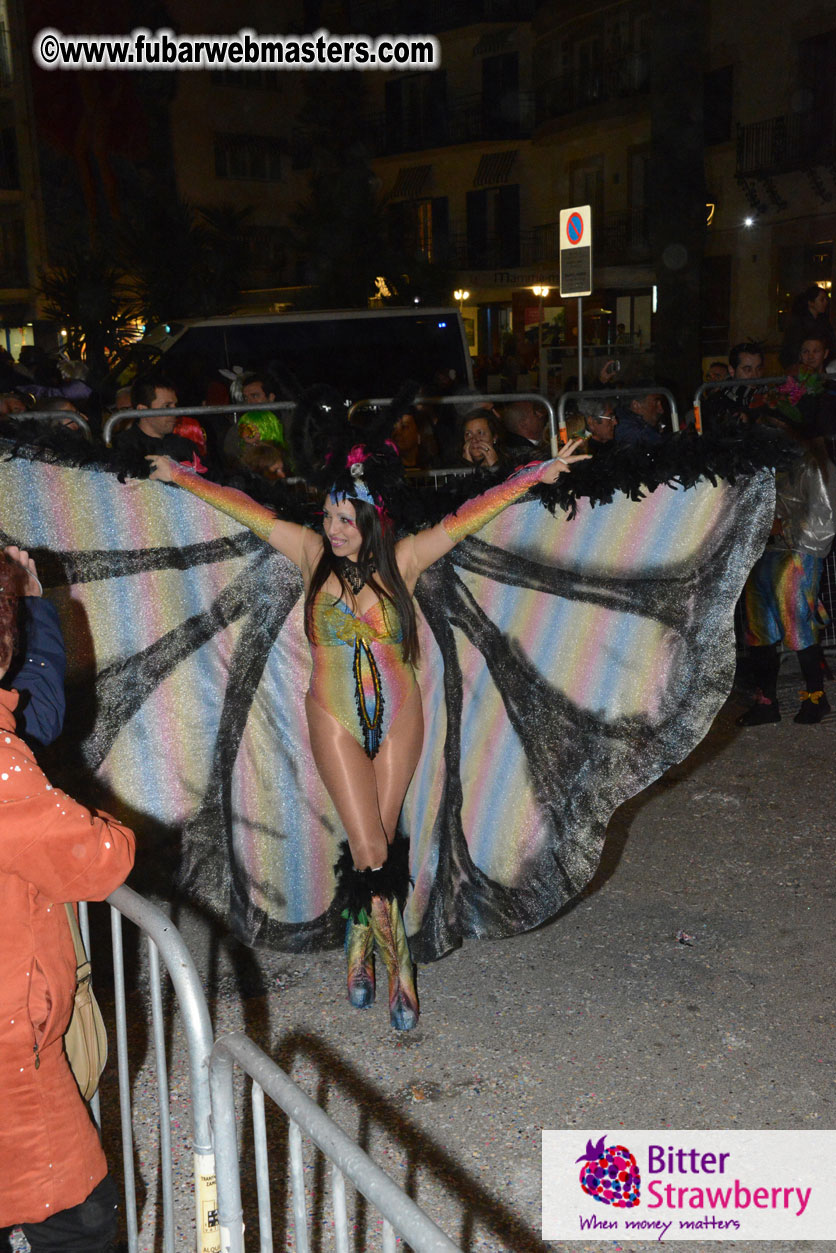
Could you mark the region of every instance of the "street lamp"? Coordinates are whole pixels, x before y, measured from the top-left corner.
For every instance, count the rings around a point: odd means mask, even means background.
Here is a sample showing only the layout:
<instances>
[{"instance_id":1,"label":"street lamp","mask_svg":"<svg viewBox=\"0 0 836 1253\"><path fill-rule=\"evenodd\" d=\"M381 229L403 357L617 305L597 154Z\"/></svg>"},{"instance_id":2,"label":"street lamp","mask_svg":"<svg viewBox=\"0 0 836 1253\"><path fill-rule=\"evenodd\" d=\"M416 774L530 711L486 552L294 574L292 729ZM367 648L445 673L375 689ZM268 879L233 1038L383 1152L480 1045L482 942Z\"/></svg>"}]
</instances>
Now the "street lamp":
<instances>
[{"instance_id":1,"label":"street lamp","mask_svg":"<svg viewBox=\"0 0 836 1253\"><path fill-rule=\"evenodd\" d=\"M463 289L458 289L453 292L454 298L458 303L460 315L462 312L463 303L470 298L470 291Z\"/></svg>"},{"instance_id":2,"label":"street lamp","mask_svg":"<svg viewBox=\"0 0 836 1253\"><path fill-rule=\"evenodd\" d=\"M536 284L532 289L533 293L539 299L538 342L538 359L539 389L542 395L547 395L547 368L544 369L543 352L543 334L544 300L550 293L550 287Z\"/></svg>"}]
</instances>

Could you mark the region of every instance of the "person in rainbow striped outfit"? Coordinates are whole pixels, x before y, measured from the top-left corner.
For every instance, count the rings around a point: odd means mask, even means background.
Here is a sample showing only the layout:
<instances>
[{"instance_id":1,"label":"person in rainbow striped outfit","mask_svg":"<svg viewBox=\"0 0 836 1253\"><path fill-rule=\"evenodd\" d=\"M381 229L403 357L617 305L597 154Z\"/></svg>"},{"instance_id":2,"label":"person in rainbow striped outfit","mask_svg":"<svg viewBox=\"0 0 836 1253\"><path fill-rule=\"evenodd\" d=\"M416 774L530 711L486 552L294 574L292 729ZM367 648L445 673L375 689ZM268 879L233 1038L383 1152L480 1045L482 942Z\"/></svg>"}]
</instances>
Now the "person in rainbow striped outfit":
<instances>
[{"instance_id":1,"label":"person in rainbow striped outfit","mask_svg":"<svg viewBox=\"0 0 836 1253\"><path fill-rule=\"evenodd\" d=\"M824 688L824 677L828 672L819 641L820 630L829 620L818 594L823 564L836 534L836 466L833 462L820 409L824 381L818 371L807 373L801 368L798 379L790 378L778 391L778 411L785 420L781 424L799 445L801 455L795 467L776 476L776 519L765 551L754 567L744 588L745 636L752 675L757 686L755 704L736 721L739 726L748 727L780 722L777 684L780 662L778 642L796 652L804 683L794 721L801 724L817 724L831 711Z\"/></svg>"},{"instance_id":2,"label":"person in rainbow striped outfit","mask_svg":"<svg viewBox=\"0 0 836 1253\"><path fill-rule=\"evenodd\" d=\"M409 884L407 841L395 837L405 793L420 758L424 736L421 698L414 671L419 646L412 593L421 574L467 536L473 534L538 483L552 483L584 455L573 440L555 460L534 463L464 504L436 525L396 540L383 491L387 457L397 460L394 445L374 455L363 444L351 447L342 469L336 471L323 505L323 533L280 518L242 492L209 482L165 457L150 457L152 477L182 487L242 523L301 569L305 590L305 626L313 663L306 705L311 752L348 838L337 865L338 893L347 922L348 998L356 1008L368 1008L374 1001L374 948L378 949L389 974L390 1023L398 1031L416 1026L419 1010L402 911Z\"/></svg>"}]
</instances>

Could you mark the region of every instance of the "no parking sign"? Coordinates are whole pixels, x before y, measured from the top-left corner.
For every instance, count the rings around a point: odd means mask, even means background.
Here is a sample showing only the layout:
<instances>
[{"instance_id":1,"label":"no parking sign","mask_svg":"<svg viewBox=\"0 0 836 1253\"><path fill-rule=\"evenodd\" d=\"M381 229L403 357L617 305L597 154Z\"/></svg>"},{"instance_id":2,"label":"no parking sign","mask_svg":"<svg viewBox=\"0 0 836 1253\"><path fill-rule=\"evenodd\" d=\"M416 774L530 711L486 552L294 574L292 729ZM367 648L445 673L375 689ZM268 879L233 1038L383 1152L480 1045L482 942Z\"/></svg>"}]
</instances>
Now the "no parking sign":
<instances>
[{"instance_id":1,"label":"no parking sign","mask_svg":"<svg viewBox=\"0 0 836 1253\"><path fill-rule=\"evenodd\" d=\"M592 231L591 206L585 205L560 211L560 297L579 297L592 294Z\"/></svg>"}]
</instances>

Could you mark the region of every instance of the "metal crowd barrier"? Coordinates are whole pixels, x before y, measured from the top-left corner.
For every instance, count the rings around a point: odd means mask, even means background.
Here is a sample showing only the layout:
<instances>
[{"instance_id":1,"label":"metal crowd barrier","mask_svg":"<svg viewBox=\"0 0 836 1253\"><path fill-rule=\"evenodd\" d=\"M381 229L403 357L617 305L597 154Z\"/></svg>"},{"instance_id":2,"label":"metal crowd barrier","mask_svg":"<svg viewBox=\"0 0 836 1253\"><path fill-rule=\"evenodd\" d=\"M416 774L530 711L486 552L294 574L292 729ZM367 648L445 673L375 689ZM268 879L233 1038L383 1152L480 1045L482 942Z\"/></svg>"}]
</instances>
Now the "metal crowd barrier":
<instances>
[{"instance_id":1,"label":"metal crowd barrier","mask_svg":"<svg viewBox=\"0 0 836 1253\"><path fill-rule=\"evenodd\" d=\"M273 1249L264 1101L265 1093L288 1114L293 1212L297 1253L310 1253L302 1159L302 1135L309 1137L331 1163L337 1253L349 1253L345 1184L347 1177L383 1217L383 1253L396 1253L395 1231L408 1241L413 1253L462 1253L399 1186L297 1086L254 1042L242 1033L232 1033L215 1042L200 976L180 932L161 909L124 885L110 895L118 1072L128 1253L138 1253L139 1242L128 1045L122 917L132 921L146 937L149 957L151 1026L157 1081L162 1209L162 1240L154 1245L164 1253L175 1253L175 1224L171 1122L160 956L170 977L180 1012L188 1051L190 1126L194 1181L196 1253L244 1253L244 1233L233 1080L235 1062L251 1076L260 1246L263 1253ZM90 944L86 904L79 906L80 925L88 953ZM98 1094L93 1104L98 1122Z\"/></svg>"},{"instance_id":2,"label":"metal crowd barrier","mask_svg":"<svg viewBox=\"0 0 836 1253\"><path fill-rule=\"evenodd\" d=\"M672 430L676 432L680 430L678 411L674 396L667 388L655 385L645 387L635 388L571 391L563 392L558 403L558 417L562 434L566 431L565 409L567 400L582 400L586 399L607 400L632 399L653 394L664 396L670 405Z\"/></svg>"},{"instance_id":3,"label":"metal crowd barrier","mask_svg":"<svg viewBox=\"0 0 836 1253\"><path fill-rule=\"evenodd\" d=\"M480 402L487 401L495 403L508 404L524 401L529 401L540 405L546 409L549 423L551 455L556 458L561 443L565 443L567 438L566 425L559 408L557 419L553 405L547 398L536 392L504 393L469 393L438 397L416 397L414 403L422 405L462 405L473 402L475 408ZM361 399L352 405L349 411L349 420L359 408L378 407L390 404L393 397Z\"/></svg>"},{"instance_id":4,"label":"metal crowd barrier","mask_svg":"<svg viewBox=\"0 0 836 1253\"><path fill-rule=\"evenodd\" d=\"M225 405L203 406L185 406L167 407L163 410L135 409L122 409L114 411L105 421L102 428L102 439L107 448L112 446L111 434L115 425L125 421L136 421L147 415L164 413L175 417L188 416L199 418L209 416L241 413L265 410L275 411L296 409L296 402L291 401L276 402L240 403Z\"/></svg>"},{"instance_id":5,"label":"metal crowd barrier","mask_svg":"<svg viewBox=\"0 0 836 1253\"><path fill-rule=\"evenodd\" d=\"M233 1075L236 1062L251 1079L260 1244L261 1251L273 1250L264 1094L283 1109L289 1120L289 1147L295 1246L296 1253L310 1253L302 1149L303 1131L331 1163L331 1187L336 1253L350 1253L345 1178L383 1215L382 1253L396 1253L396 1231L406 1240L414 1253L458 1253L462 1252L393 1180L348 1136L247 1036L237 1031L220 1038L213 1048L210 1067L221 1226L224 1253L244 1253L244 1228L238 1162Z\"/></svg>"},{"instance_id":6,"label":"metal crowd barrier","mask_svg":"<svg viewBox=\"0 0 836 1253\"><path fill-rule=\"evenodd\" d=\"M747 380L738 379L718 380L703 383L696 389L693 405L697 430L702 434L702 413L701 404L703 396L708 392L732 389L750 388L756 390L780 385L786 382L787 376L783 375L764 378Z\"/></svg>"},{"instance_id":7,"label":"metal crowd barrier","mask_svg":"<svg viewBox=\"0 0 836 1253\"><path fill-rule=\"evenodd\" d=\"M181 1012L189 1062L191 1135L194 1175L197 1253L220 1253L209 1082L209 1062L214 1038L201 980L189 950L175 926L163 911L124 885L110 895L118 1069L128 1253L138 1253L138 1228L133 1147L131 1095L127 1039L127 1013L121 919L124 915L146 935L149 956L152 1029L157 1078L157 1094L160 1134L160 1172L163 1208L162 1253L175 1253L174 1231L175 1226L170 1112L160 965L160 954L169 973Z\"/></svg>"},{"instance_id":8,"label":"metal crowd barrier","mask_svg":"<svg viewBox=\"0 0 836 1253\"><path fill-rule=\"evenodd\" d=\"M823 603L830 619L826 626L820 631L820 642L826 647L836 645L836 545L823 562L821 583L819 589L819 597Z\"/></svg>"},{"instance_id":9,"label":"metal crowd barrier","mask_svg":"<svg viewBox=\"0 0 836 1253\"><path fill-rule=\"evenodd\" d=\"M88 440L93 439L89 424L82 414L76 411L69 410L45 411L33 410L2 415L5 421L26 421L30 420L41 421L60 422L63 414L69 420L79 426Z\"/></svg>"}]
</instances>

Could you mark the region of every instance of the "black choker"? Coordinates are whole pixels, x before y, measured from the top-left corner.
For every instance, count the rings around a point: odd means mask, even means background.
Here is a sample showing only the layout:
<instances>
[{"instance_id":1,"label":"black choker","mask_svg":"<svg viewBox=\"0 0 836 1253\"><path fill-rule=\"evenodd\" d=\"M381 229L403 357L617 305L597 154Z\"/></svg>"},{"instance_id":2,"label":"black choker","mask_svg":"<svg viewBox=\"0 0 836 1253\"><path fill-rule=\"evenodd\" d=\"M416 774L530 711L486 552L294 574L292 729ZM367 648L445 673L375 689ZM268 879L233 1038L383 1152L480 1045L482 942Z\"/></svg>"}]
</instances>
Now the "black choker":
<instances>
[{"instance_id":1,"label":"black choker","mask_svg":"<svg viewBox=\"0 0 836 1253\"><path fill-rule=\"evenodd\" d=\"M353 562L344 557L339 557L334 559L339 574L349 586L352 592L356 596L366 584L369 577L377 571L373 561L361 567L358 562Z\"/></svg>"}]
</instances>

